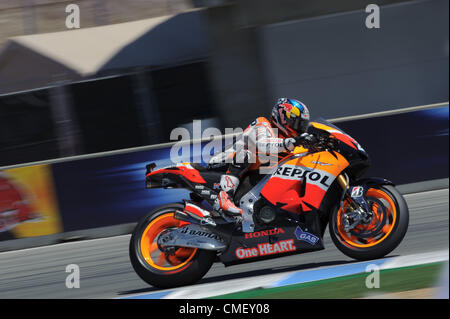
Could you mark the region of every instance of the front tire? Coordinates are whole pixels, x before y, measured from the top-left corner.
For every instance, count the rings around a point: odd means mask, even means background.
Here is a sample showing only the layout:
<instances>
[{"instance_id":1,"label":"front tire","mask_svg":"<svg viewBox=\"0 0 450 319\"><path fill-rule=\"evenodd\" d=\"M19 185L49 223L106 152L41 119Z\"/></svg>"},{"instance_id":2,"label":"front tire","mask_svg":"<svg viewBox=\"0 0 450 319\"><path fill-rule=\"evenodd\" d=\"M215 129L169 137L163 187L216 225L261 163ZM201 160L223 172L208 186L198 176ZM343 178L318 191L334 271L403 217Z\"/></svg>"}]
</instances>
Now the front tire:
<instances>
[{"instance_id":1,"label":"front tire","mask_svg":"<svg viewBox=\"0 0 450 319\"><path fill-rule=\"evenodd\" d=\"M216 256L216 252L192 248L175 247L170 253L162 251L156 242L159 234L168 229L182 226L184 222L174 218L173 215L176 210L183 210L184 206L181 204L175 203L162 206L154 210L145 216L138 224L132 234L129 249L130 260L134 269L141 279L153 286L160 288L170 288L192 284L198 281L205 275L212 265Z\"/></svg>"},{"instance_id":2,"label":"front tire","mask_svg":"<svg viewBox=\"0 0 450 319\"><path fill-rule=\"evenodd\" d=\"M367 191L366 198L375 215L369 225L359 225L349 232L344 231L342 221L342 208L336 207L331 217L329 230L332 239L337 248L346 255L357 260L369 260L384 257L395 249L403 239L408 228L409 220L409 211L405 200L395 187L388 185L374 186ZM344 210L348 207L344 201Z\"/></svg>"}]
</instances>

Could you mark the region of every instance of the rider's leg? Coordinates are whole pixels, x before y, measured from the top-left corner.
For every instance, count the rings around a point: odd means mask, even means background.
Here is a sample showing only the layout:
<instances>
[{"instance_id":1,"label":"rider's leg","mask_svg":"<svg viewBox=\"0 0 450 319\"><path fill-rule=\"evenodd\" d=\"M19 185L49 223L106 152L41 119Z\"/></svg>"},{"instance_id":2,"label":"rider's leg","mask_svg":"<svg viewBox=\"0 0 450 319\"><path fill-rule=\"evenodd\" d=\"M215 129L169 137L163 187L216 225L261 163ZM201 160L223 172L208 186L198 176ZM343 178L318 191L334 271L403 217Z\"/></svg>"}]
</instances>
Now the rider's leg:
<instances>
[{"instance_id":1,"label":"rider's leg","mask_svg":"<svg viewBox=\"0 0 450 319\"><path fill-rule=\"evenodd\" d=\"M236 207L233 201L233 196L239 184L239 178L235 176L230 174L226 174L221 176L220 184L221 190L218 195L218 197L215 202L214 209L221 209L229 213L234 214L242 214L242 210L240 208Z\"/></svg>"},{"instance_id":2,"label":"rider's leg","mask_svg":"<svg viewBox=\"0 0 450 319\"><path fill-rule=\"evenodd\" d=\"M233 201L233 197L238 187L240 182L240 178L243 174L248 168L251 164L249 160L250 156L247 151L243 151L243 153L238 154L230 164L226 174L221 176L220 185L222 190L220 192L214 206L232 214L242 214L242 210L235 205Z\"/></svg>"}]
</instances>

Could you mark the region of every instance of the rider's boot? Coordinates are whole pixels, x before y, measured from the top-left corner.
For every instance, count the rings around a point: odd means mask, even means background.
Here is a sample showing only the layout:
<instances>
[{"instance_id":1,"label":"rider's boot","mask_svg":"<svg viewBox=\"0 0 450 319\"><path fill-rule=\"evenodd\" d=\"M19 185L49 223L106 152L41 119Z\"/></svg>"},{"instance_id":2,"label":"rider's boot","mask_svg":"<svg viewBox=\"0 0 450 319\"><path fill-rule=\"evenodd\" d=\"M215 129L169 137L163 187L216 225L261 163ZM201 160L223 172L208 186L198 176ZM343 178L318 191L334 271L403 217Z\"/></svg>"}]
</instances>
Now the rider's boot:
<instances>
[{"instance_id":1,"label":"rider's boot","mask_svg":"<svg viewBox=\"0 0 450 319\"><path fill-rule=\"evenodd\" d=\"M214 205L214 209L218 210L222 210L229 215L234 216L242 216L242 210L235 205L233 201L233 195L239 184L239 179L232 175L221 175L220 185L222 190L219 193Z\"/></svg>"}]
</instances>

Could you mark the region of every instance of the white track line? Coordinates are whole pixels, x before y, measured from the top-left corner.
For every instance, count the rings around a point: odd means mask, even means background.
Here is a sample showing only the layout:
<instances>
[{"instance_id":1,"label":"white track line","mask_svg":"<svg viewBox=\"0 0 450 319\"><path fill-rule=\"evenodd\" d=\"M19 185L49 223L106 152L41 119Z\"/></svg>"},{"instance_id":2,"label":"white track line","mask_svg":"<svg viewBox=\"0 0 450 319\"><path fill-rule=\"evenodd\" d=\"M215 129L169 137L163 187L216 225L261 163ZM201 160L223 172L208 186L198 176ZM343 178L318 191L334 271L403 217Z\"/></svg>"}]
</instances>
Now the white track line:
<instances>
[{"instance_id":1,"label":"white track line","mask_svg":"<svg viewBox=\"0 0 450 319\"><path fill-rule=\"evenodd\" d=\"M297 273L308 272L319 269L331 269L340 267L342 265L327 267L319 267L298 271L291 271L277 274L256 276L247 278L234 279L225 281L205 284L201 284L178 288L171 290L164 290L147 293L134 294L120 297L119 299L142 296L142 298L167 291L169 293L161 298L164 299L198 299L224 295L259 288L265 288L269 287L273 284L287 278L292 274ZM390 258L380 266L380 269L389 269L428 264L438 262L449 261L449 250L441 250L432 252L394 257Z\"/></svg>"},{"instance_id":2,"label":"white track line","mask_svg":"<svg viewBox=\"0 0 450 319\"><path fill-rule=\"evenodd\" d=\"M449 249L445 250L431 252L403 256L399 256L392 259L383 264L380 268L383 269L389 269L407 267L427 264L445 261L449 260Z\"/></svg>"}]
</instances>

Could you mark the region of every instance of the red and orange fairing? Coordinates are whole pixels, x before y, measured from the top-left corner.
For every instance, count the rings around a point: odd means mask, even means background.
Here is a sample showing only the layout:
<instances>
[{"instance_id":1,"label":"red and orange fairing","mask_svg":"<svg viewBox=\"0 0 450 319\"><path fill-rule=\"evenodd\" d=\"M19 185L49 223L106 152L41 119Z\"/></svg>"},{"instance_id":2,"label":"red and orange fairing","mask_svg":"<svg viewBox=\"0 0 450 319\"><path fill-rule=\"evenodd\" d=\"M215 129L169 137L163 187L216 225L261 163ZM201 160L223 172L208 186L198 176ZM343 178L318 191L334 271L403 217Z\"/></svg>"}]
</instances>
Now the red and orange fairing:
<instances>
[{"instance_id":1,"label":"red and orange fairing","mask_svg":"<svg viewBox=\"0 0 450 319\"><path fill-rule=\"evenodd\" d=\"M274 205L279 206L283 209L294 213L298 213L311 210L310 205L318 209L328 189L336 178L349 164L347 160L341 155L335 152L334 155L328 152L320 152L300 157L296 157L282 164L272 176L263 188L261 192L262 196ZM302 193L302 182L303 178L306 183L303 195Z\"/></svg>"},{"instance_id":2,"label":"red and orange fairing","mask_svg":"<svg viewBox=\"0 0 450 319\"><path fill-rule=\"evenodd\" d=\"M341 131L336 128L320 123L315 122L311 122L311 125L315 128L326 131L336 138L337 139L354 149L358 149L359 145L357 141L347 134Z\"/></svg>"},{"instance_id":3,"label":"red and orange fairing","mask_svg":"<svg viewBox=\"0 0 450 319\"><path fill-rule=\"evenodd\" d=\"M167 173L177 175L181 175L191 182L196 183L205 184L206 182L200 174L198 170L193 168L190 164L191 163L180 163L175 166L171 166L162 168L151 172L147 174L146 173L146 178L156 175L164 173Z\"/></svg>"}]
</instances>

